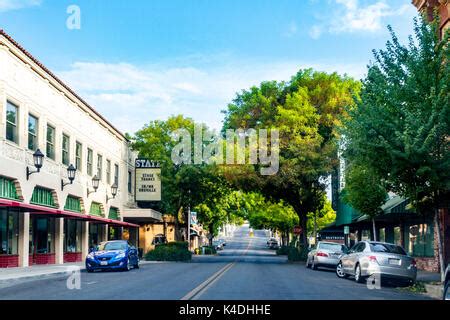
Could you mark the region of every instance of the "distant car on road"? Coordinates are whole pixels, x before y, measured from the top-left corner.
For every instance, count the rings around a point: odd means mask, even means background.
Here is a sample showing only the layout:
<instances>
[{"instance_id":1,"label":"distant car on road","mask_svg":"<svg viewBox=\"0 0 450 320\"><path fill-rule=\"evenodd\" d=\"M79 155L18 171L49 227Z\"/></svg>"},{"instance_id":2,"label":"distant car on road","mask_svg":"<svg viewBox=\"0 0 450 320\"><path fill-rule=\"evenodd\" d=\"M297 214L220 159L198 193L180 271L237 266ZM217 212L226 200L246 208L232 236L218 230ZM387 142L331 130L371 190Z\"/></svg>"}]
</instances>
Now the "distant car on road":
<instances>
[{"instance_id":1,"label":"distant car on road","mask_svg":"<svg viewBox=\"0 0 450 320\"><path fill-rule=\"evenodd\" d=\"M279 244L277 239L273 237L271 238L267 241L267 245L269 248L270 249L277 249L279 248Z\"/></svg>"},{"instance_id":2,"label":"distant car on road","mask_svg":"<svg viewBox=\"0 0 450 320\"><path fill-rule=\"evenodd\" d=\"M443 299L446 300L450 300L450 264L449 264L446 269L445 273L445 277L443 295Z\"/></svg>"},{"instance_id":3,"label":"distant car on road","mask_svg":"<svg viewBox=\"0 0 450 320\"><path fill-rule=\"evenodd\" d=\"M222 243L223 248L225 245L226 247L226 243L225 239L221 239L223 238L217 240L221 243Z\"/></svg>"},{"instance_id":4,"label":"distant car on road","mask_svg":"<svg viewBox=\"0 0 450 320\"><path fill-rule=\"evenodd\" d=\"M217 251L222 250L223 250L223 244L222 242L218 240L214 240L212 243L213 246Z\"/></svg>"},{"instance_id":5,"label":"distant car on road","mask_svg":"<svg viewBox=\"0 0 450 320\"><path fill-rule=\"evenodd\" d=\"M336 273L339 278L344 278L350 276L354 276L357 282L362 283L368 277L374 274L379 274L381 278L400 280L412 284L416 282L417 272L416 261L406 253L402 247L395 244L382 242L366 241L361 241L351 248L346 254L341 257L336 268Z\"/></svg>"},{"instance_id":6,"label":"distant car on road","mask_svg":"<svg viewBox=\"0 0 450 320\"><path fill-rule=\"evenodd\" d=\"M113 241L101 242L94 250L87 255L85 262L87 272L92 272L95 270L102 270L109 269L116 270L118 269L128 271L132 268L139 268L139 263L138 250L133 246L124 240L117 240Z\"/></svg>"},{"instance_id":7,"label":"distant car on road","mask_svg":"<svg viewBox=\"0 0 450 320\"><path fill-rule=\"evenodd\" d=\"M319 241L316 247L311 250L308 254L306 263L306 267L316 270L321 267L335 268L339 262L341 256L347 252L348 250L346 246L338 243L322 241Z\"/></svg>"}]
</instances>

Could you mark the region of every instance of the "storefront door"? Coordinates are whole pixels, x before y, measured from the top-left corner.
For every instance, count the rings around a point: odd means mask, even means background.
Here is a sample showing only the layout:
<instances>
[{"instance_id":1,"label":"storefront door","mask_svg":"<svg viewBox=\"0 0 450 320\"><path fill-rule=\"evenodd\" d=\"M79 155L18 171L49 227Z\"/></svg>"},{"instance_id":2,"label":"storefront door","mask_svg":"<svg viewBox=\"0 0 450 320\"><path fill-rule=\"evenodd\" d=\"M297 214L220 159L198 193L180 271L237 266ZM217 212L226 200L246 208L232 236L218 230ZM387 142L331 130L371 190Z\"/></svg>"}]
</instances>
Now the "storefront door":
<instances>
[{"instance_id":1,"label":"storefront door","mask_svg":"<svg viewBox=\"0 0 450 320\"><path fill-rule=\"evenodd\" d=\"M54 245L55 231L55 220L52 218L41 217L31 216L30 221L30 264L51 264L55 263Z\"/></svg>"}]
</instances>

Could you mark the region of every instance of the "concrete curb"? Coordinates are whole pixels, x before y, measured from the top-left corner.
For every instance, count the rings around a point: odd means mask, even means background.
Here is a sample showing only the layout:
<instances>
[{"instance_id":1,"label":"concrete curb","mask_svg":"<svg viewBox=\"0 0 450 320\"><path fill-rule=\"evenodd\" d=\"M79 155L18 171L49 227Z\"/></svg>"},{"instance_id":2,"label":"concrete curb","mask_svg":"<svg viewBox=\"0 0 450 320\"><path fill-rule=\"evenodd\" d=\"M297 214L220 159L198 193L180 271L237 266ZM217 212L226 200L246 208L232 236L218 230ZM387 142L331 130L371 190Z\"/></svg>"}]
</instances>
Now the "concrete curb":
<instances>
[{"instance_id":1,"label":"concrete curb","mask_svg":"<svg viewBox=\"0 0 450 320\"><path fill-rule=\"evenodd\" d=\"M441 300L443 295L443 288L442 284L429 284L425 283L424 286L426 290L425 296L426 295L432 298Z\"/></svg>"}]
</instances>

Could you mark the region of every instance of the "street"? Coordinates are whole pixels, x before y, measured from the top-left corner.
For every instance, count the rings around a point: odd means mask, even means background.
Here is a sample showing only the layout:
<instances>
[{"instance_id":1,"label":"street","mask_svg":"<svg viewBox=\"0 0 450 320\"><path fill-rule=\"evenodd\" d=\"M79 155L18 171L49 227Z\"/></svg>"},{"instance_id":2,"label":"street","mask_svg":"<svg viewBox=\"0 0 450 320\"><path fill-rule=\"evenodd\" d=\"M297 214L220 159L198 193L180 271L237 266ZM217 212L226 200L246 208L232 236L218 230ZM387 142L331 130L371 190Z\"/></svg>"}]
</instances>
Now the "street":
<instances>
[{"instance_id":1,"label":"street","mask_svg":"<svg viewBox=\"0 0 450 320\"><path fill-rule=\"evenodd\" d=\"M0 298L5 300L16 299L34 300L38 299L89 300L93 299L108 300L120 299L181 300L259 300L278 299L282 300L321 299L343 299L354 300L377 299L425 299L425 296L401 291L395 288L368 289L365 284L357 284L353 279L338 279L333 270L323 270L315 271L305 268L304 263L288 263L285 256L280 257L275 255L275 250L268 250L266 244L268 237L265 231L255 230L254 236L250 238L248 225L244 225L235 232L233 237L228 239L225 248L216 256L194 256L192 263L159 263L143 264L140 269L134 269L129 272L96 272L91 274L81 272L81 289L67 289L67 276L57 276L47 279L28 281L0 289Z\"/></svg>"}]
</instances>

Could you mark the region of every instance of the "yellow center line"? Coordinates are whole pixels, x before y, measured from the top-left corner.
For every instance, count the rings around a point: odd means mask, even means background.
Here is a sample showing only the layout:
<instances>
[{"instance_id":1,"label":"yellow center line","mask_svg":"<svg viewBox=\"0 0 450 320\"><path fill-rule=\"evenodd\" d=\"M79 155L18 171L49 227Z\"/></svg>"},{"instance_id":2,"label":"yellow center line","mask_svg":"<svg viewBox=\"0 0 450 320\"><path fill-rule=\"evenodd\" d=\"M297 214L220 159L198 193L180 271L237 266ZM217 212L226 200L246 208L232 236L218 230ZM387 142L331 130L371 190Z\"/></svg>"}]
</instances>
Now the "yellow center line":
<instances>
[{"instance_id":1,"label":"yellow center line","mask_svg":"<svg viewBox=\"0 0 450 320\"><path fill-rule=\"evenodd\" d=\"M233 262L226 265L210 277L188 293L179 300L196 300L211 286L219 279L230 269L232 268L235 263L236 262Z\"/></svg>"}]
</instances>

